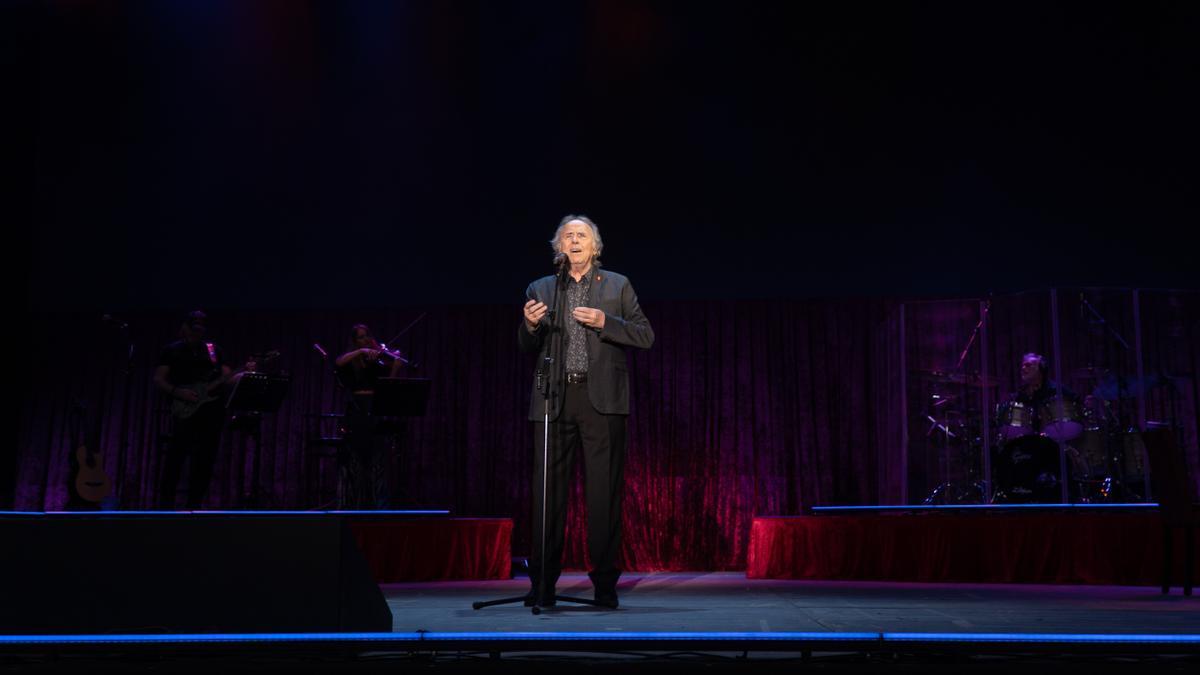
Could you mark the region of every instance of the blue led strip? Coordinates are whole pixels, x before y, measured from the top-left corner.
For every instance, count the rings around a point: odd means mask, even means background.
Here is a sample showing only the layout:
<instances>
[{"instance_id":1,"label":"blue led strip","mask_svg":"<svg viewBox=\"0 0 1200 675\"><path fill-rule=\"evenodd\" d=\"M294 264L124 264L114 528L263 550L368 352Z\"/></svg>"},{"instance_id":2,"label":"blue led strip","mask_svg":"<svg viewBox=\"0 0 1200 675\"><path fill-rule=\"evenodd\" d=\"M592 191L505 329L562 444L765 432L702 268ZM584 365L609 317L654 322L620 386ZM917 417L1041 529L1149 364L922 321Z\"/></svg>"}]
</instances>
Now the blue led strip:
<instances>
[{"instance_id":1,"label":"blue led strip","mask_svg":"<svg viewBox=\"0 0 1200 675\"><path fill-rule=\"evenodd\" d=\"M231 633L225 634L215 633L211 634L148 634L74 635L10 635L0 636L0 644L175 644L198 643L251 643L365 641L420 641L420 633Z\"/></svg>"},{"instance_id":2,"label":"blue led strip","mask_svg":"<svg viewBox=\"0 0 1200 675\"><path fill-rule=\"evenodd\" d=\"M1099 510L1110 509L1156 509L1159 505L1155 503L1116 503L1094 504L1065 504L1049 503L1043 504L1029 503L1027 504L994 504L938 505L857 506L818 506L811 509L813 513L830 512L846 512L921 511L944 510L1018 510L1041 509ZM789 516L777 516L784 518Z\"/></svg>"},{"instance_id":3,"label":"blue led strip","mask_svg":"<svg viewBox=\"0 0 1200 675\"><path fill-rule=\"evenodd\" d=\"M548 642L592 641L601 642L724 642L735 643L758 642L828 643L837 642L913 643L1060 644L1117 645L1181 645L1200 646L1200 634L1092 634L1070 633L927 633L819 632L425 632L399 633L242 633L220 634L0 635L0 645L163 644L295 643L380 642L470 642L489 643L541 641Z\"/></svg>"},{"instance_id":4,"label":"blue led strip","mask_svg":"<svg viewBox=\"0 0 1200 675\"><path fill-rule=\"evenodd\" d=\"M879 641L881 634L872 632L677 632L606 631L602 632L519 632L497 633L462 632L430 632L422 634L425 641L457 641L474 640L497 641L540 640L553 641L769 641L835 642L852 641Z\"/></svg>"},{"instance_id":5,"label":"blue led strip","mask_svg":"<svg viewBox=\"0 0 1200 675\"><path fill-rule=\"evenodd\" d=\"M1177 644L1200 645L1200 634L1091 634L1069 633L882 633L882 639L886 642L957 642L1044 644L1048 643L1107 644Z\"/></svg>"},{"instance_id":6,"label":"blue led strip","mask_svg":"<svg viewBox=\"0 0 1200 675\"><path fill-rule=\"evenodd\" d=\"M328 515L343 516L347 515L378 516L448 515L450 510L319 510L307 511L285 510L207 510L185 511L141 510L107 511L0 511L0 516L13 516L36 517L40 516L63 517L98 517L147 516L212 516L216 515L227 516L321 516Z\"/></svg>"}]
</instances>

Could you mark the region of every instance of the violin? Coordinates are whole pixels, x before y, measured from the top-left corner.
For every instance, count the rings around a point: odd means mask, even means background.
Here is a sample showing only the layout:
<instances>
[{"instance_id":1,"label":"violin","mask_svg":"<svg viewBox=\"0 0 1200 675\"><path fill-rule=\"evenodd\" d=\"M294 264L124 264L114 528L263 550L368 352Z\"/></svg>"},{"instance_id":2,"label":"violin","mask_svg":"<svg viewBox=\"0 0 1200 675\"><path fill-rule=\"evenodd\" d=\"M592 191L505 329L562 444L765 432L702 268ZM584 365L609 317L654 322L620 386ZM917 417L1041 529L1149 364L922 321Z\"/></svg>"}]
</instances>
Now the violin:
<instances>
[{"instance_id":1,"label":"violin","mask_svg":"<svg viewBox=\"0 0 1200 675\"><path fill-rule=\"evenodd\" d=\"M380 367L390 367L393 363L398 362L407 366L410 361L398 350L389 350L385 344L379 344L377 362Z\"/></svg>"},{"instance_id":2,"label":"violin","mask_svg":"<svg viewBox=\"0 0 1200 675\"><path fill-rule=\"evenodd\" d=\"M372 339L370 347L365 348L375 352L374 357L367 357L363 360L369 365L373 365L385 370L390 369L397 363L407 366L410 361L398 350L388 349L386 345Z\"/></svg>"}]
</instances>

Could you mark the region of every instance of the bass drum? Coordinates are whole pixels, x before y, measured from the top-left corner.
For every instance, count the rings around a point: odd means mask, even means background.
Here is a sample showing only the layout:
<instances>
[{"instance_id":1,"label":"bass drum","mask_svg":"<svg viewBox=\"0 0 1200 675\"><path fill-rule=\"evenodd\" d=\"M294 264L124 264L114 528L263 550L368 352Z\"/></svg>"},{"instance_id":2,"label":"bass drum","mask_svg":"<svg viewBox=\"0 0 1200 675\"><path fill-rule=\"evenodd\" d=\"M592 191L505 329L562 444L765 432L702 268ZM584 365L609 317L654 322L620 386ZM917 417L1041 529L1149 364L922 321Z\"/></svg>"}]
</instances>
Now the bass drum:
<instances>
[{"instance_id":1,"label":"bass drum","mask_svg":"<svg viewBox=\"0 0 1200 675\"><path fill-rule=\"evenodd\" d=\"M1080 460L1085 466L1085 472L1075 475L1076 479L1101 479L1112 475L1111 447L1112 435L1102 430L1085 430L1079 437L1071 442L1070 446L1077 454Z\"/></svg>"},{"instance_id":2,"label":"bass drum","mask_svg":"<svg viewBox=\"0 0 1200 675\"><path fill-rule=\"evenodd\" d=\"M1044 435L1029 435L1004 444L997 452L993 468L996 486L993 502L1001 503L1060 503L1062 498L1059 456L1059 444ZM1068 497L1073 501L1079 498L1078 481L1091 472L1087 462L1075 448L1065 445L1063 450L1066 454L1069 478Z\"/></svg>"}]
</instances>

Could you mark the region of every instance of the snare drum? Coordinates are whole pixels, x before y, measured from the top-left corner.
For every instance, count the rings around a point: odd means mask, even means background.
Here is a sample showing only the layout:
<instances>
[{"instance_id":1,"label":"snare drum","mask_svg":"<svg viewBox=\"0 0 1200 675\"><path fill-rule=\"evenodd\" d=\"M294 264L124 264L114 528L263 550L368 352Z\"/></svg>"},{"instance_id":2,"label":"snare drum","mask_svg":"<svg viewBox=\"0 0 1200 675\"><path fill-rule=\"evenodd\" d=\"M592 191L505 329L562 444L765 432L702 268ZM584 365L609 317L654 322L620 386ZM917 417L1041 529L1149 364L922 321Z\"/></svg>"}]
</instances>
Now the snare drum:
<instances>
[{"instance_id":1,"label":"snare drum","mask_svg":"<svg viewBox=\"0 0 1200 675\"><path fill-rule=\"evenodd\" d=\"M1017 401L1010 401L997 404L997 431L1002 442L1009 441L1029 435L1034 434L1033 409Z\"/></svg>"}]
</instances>

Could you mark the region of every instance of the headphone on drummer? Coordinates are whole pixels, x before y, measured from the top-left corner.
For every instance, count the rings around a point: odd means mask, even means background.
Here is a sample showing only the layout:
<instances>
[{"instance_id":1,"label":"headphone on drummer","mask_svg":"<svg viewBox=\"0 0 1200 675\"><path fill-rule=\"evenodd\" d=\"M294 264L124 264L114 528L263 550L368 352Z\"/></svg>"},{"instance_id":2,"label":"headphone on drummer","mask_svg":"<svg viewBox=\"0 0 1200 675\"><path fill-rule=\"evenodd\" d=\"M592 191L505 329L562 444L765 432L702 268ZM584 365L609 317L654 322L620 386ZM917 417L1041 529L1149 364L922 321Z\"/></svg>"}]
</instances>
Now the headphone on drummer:
<instances>
[{"instance_id":1,"label":"headphone on drummer","mask_svg":"<svg viewBox=\"0 0 1200 675\"><path fill-rule=\"evenodd\" d=\"M1026 354L1022 357L1022 361L1031 360L1035 360L1037 363L1039 372L1044 381L1048 376L1048 366L1045 357L1036 353L1031 352Z\"/></svg>"}]
</instances>

